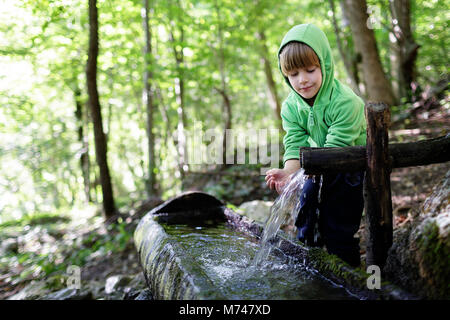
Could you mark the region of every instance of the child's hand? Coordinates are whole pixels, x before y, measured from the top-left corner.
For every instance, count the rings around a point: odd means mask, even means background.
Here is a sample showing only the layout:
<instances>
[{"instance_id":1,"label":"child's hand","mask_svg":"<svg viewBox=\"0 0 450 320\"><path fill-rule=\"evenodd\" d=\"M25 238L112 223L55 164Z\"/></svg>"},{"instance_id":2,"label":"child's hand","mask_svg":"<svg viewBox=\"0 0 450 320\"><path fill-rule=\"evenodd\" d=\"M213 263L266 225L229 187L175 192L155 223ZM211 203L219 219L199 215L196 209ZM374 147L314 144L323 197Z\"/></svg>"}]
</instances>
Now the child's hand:
<instances>
[{"instance_id":1,"label":"child's hand","mask_svg":"<svg viewBox=\"0 0 450 320\"><path fill-rule=\"evenodd\" d=\"M287 171L280 169L272 169L268 171L267 171L265 179L266 183L266 184L269 188L273 190L275 188L278 193L281 194L283 188L289 180L290 179L290 175Z\"/></svg>"}]
</instances>

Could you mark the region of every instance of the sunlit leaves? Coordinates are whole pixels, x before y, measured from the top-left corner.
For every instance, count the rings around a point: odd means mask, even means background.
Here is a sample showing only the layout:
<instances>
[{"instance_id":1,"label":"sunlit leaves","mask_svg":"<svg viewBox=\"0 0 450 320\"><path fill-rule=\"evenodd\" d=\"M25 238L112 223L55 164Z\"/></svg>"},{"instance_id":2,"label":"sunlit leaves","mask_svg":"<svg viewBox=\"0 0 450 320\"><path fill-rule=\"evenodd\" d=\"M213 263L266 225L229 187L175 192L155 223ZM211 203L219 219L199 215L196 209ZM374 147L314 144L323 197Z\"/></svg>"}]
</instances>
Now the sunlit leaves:
<instances>
[{"instance_id":1,"label":"sunlit leaves","mask_svg":"<svg viewBox=\"0 0 450 320\"><path fill-rule=\"evenodd\" d=\"M337 48L328 1L216 0L152 0L150 16L153 50L151 67L156 107L154 126L158 172L166 197L180 191L177 173L174 133L177 125L179 104L175 90L175 82L182 77L184 82L187 130L199 122L206 128L220 128L224 127L223 101L216 88L221 86L220 60L223 53L224 78L232 104L234 128L275 128L275 116L269 106L264 67L261 61L261 41L256 35L263 30L268 53L280 100L289 92L278 70L276 53L282 38L288 29L298 23L314 22L328 35L337 65L337 77L345 81L346 73ZM30 0L12 1L0 0L0 106L0 187L2 216L14 210L19 212L79 204L84 197L79 160L82 147L77 134L79 123L75 116L75 93L79 91L78 100L86 108L85 72L88 36L87 15L87 0ZM144 62L141 0L102 0L98 2L100 48L98 62L98 84L106 133L108 137L108 154L115 193L120 204L144 198L147 161L146 115L142 100ZM448 72L448 2L418 0L412 2L412 25L416 42L421 45L417 62L418 79L421 84L435 83ZM387 66L391 54L387 28L374 30L383 61ZM367 4L380 8L382 24L389 25L388 2L369 0ZM92 126L84 126L90 146L91 163L94 159ZM351 49L353 45L349 30L342 24L344 45ZM337 13L342 23L342 13L336 1ZM99 175L92 169L92 181Z\"/></svg>"}]
</instances>

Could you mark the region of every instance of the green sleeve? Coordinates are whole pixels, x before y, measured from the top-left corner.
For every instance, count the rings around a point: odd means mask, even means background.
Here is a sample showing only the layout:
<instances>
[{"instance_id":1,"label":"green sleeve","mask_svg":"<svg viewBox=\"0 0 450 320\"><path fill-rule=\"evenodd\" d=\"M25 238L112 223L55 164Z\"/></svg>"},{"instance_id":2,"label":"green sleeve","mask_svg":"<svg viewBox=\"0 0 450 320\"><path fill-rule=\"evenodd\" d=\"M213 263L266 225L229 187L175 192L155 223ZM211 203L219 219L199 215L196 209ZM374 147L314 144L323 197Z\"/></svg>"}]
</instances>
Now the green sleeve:
<instances>
[{"instance_id":1,"label":"green sleeve","mask_svg":"<svg viewBox=\"0 0 450 320\"><path fill-rule=\"evenodd\" d=\"M304 148L309 146L308 140L309 137L306 130L301 125L298 120L297 112L297 108L292 106L285 102L282 107L281 115L282 119L282 124L283 128L286 133L283 140L285 151L283 159L283 163L290 159L299 159L299 148L303 146Z\"/></svg>"},{"instance_id":2,"label":"green sleeve","mask_svg":"<svg viewBox=\"0 0 450 320\"><path fill-rule=\"evenodd\" d=\"M365 143L366 125L364 111L364 106L363 102L356 98L351 99L347 99L337 102L330 114L330 119L328 120L331 125L329 126L325 142L324 147L341 147L359 145L363 139Z\"/></svg>"}]
</instances>

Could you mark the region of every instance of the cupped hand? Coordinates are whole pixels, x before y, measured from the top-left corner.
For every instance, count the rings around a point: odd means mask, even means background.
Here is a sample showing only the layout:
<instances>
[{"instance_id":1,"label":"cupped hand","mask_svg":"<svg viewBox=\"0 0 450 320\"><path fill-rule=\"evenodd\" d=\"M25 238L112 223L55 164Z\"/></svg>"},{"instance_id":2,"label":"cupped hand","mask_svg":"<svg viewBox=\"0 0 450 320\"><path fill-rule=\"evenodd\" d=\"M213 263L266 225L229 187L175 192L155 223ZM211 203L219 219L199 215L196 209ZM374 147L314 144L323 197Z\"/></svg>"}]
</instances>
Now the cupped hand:
<instances>
[{"instance_id":1,"label":"cupped hand","mask_svg":"<svg viewBox=\"0 0 450 320\"><path fill-rule=\"evenodd\" d=\"M271 190L276 189L276 190L280 195L284 187L287 184L290 179L290 175L285 170L279 169L272 169L268 171L267 171L265 179L266 183L266 184Z\"/></svg>"}]
</instances>

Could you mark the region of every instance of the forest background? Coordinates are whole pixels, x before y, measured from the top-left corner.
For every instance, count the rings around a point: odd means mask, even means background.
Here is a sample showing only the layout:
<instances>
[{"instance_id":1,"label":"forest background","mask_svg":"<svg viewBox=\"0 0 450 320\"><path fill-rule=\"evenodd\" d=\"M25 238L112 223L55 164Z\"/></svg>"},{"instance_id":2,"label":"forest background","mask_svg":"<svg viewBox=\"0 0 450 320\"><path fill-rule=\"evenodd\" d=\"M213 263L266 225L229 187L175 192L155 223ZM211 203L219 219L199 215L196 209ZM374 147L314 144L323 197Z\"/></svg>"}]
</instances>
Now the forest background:
<instances>
[{"instance_id":1,"label":"forest background","mask_svg":"<svg viewBox=\"0 0 450 320\"><path fill-rule=\"evenodd\" d=\"M211 141L204 141L200 149L189 148L187 137L207 129L244 131L251 129L277 129L281 138L280 105L289 92L278 70L276 52L283 36L292 26L302 23L314 23L323 30L329 39L336 65L336 77L354 89L364 100L384 101L390 105L393 122L405 127L413 123L424 123L438 109L448 126L449 2L434 0L349 0L335 1L292 0L282 1L256 0L97 0L26 0L14 1L0 0L0 213L0 225L47 215L51 216L92 214L110 218L121 212L126 212L147 198L167 199L184 191L183 181L193 172L217 171L223 166L191 165L188 158L194 153L204 152ZM227 192L213 187L210 191L218 196ZM264 164L260 163L250 167L258 171ZM435 136L446 133L439 129Z\"/></svg>"}]
</instances>

